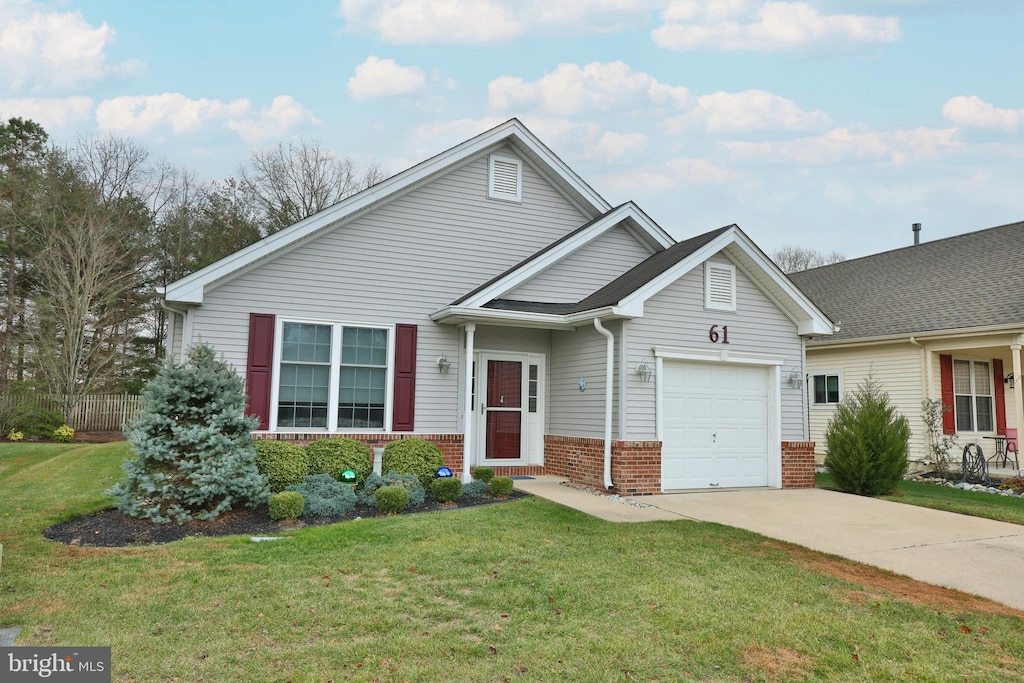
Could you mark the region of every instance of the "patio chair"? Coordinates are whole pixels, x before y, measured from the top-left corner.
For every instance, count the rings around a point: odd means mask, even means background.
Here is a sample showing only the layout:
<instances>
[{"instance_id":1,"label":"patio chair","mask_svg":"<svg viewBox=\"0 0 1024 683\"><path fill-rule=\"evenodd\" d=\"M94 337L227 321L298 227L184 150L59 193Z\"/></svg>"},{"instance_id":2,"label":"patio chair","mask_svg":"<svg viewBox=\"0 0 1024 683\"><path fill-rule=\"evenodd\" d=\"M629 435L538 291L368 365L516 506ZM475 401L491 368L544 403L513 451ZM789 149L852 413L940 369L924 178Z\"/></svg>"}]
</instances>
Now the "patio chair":
<instances>
[{"instance_id":1,"label":"patio chair","mask_svg":"<svg viewBox=\"0 0 1024 683\"><path fill-rule=\"evenodd\" d=\"M1019 461L1018 430L1016 429L1007 428L1005 431L1006 433L1006 440L1004 453L1006 458L1003 463L1007 462L1011 453L1015 469L1020 469Z\"/></svg>"}]
</instances>

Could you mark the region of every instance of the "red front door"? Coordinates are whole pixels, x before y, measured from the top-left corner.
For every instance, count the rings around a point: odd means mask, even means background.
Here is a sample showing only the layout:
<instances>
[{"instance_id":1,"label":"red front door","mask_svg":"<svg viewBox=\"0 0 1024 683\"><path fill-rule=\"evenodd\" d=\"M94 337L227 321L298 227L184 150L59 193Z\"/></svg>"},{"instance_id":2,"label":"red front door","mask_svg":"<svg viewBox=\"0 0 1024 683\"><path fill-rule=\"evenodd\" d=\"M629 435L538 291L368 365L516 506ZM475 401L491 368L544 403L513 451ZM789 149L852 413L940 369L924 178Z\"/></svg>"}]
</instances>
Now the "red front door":
<instances>
[{"instance_id":1,"label":"red front door","mask_svg":"<svg viewBox=\"0 0 1024 683\"><path fill-rule=\"evenodd\" d=\"M487 360L486 420L486 447L485 458L490 459L517 459L521 457L522 417L522 384L523 364L519 361Z\"/></svg>"}]
</instances>

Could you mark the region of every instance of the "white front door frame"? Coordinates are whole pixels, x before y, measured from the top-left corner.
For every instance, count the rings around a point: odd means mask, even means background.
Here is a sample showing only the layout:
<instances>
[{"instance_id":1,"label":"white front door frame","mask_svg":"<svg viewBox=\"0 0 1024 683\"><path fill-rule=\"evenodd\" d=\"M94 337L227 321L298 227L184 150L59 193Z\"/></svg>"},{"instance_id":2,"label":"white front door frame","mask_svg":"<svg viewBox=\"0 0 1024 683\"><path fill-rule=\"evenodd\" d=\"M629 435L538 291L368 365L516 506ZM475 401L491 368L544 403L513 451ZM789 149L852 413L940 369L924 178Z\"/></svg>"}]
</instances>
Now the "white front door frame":
<instances>
[{"instance_id":1,"label":"white front door frame","mask_svg":"<svg viewBox=\"0 0 1024 683\"><path fill-rule=\"evenodd\" d=\"M500 351L480 350L473 355L476 364L474 396L474 465L491 466L521 466L531 464L542 464L542 462L531 462L530 454L532 442L542 438L544 419L544 376L545 358L543 354ZM521 362L522 374L520 405L519 410L521 414L520 433L520 458L487 459L486 445L487 433L486 424L488 408L486 404L488 378L487 373L488 361L501 361ZM530 365L538 365L537 397L537 410L535 419L529 411ZM538 452L543 453L542 443Z\"/></svg>"}]
</instances>

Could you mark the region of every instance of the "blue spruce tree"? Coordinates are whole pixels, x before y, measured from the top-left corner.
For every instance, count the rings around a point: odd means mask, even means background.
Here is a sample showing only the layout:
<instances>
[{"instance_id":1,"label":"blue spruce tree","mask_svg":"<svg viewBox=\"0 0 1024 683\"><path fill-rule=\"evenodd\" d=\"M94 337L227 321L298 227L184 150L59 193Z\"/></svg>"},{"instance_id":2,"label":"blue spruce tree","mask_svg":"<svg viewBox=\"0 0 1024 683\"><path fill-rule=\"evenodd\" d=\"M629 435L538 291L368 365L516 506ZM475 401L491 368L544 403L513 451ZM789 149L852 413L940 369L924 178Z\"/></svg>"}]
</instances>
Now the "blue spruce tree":
<instances>
[{"instance_id":1,"label":"blue spruce tree","mask_svg":"<svg viewBox=\"0 0 1024 683\"><path fill-rule=\"evenodd\" d=\"M258 472L249 433L258 426L256 419L244 416L245 398L242 381L232 369L217 358L209 346L199 345L192 348L184 365L168 360L142 393L143 411L126 435L133 447L135 457L123 463L127 478L106 493L118 499L118 508L126 514L160 523L176 522L181 524L193 519L210 520L237 506L253 507L266 501L269 495L266 478Z\"/></svg>"}]
</instances>

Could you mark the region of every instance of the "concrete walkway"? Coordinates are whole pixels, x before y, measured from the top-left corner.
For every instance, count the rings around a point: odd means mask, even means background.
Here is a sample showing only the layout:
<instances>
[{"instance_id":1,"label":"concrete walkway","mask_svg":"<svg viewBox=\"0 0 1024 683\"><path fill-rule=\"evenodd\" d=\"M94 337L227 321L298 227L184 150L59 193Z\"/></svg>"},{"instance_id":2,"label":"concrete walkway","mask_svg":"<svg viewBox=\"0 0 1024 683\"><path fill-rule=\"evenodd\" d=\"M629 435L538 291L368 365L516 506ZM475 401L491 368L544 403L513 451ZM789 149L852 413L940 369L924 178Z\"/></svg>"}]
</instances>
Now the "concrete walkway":
<instances>
[{"instance_id":1,"label":"concrete walkway","mask_svg":"<svg viewBox=\"0 0 1024 683\"><path fill-rule=\"evenodd\" d=\"M890 570L922 581L980 595L1024 611L1024 526L818 489L769 490L752 489L661 495L638 499L652 507L637 508L561 484L561 478L546 476L528 480L516 480L515 487L612 522L637 522L680 519L720 523Z\"/></svg>"}]
</instances>

